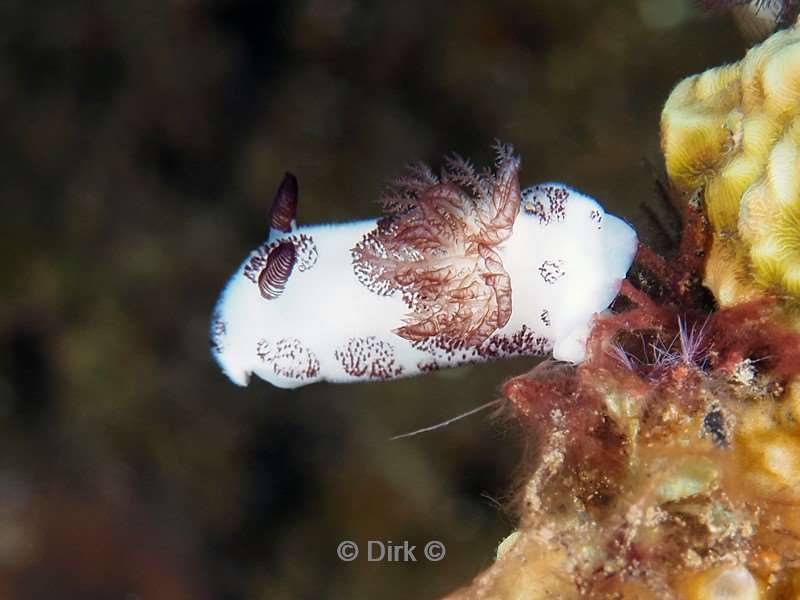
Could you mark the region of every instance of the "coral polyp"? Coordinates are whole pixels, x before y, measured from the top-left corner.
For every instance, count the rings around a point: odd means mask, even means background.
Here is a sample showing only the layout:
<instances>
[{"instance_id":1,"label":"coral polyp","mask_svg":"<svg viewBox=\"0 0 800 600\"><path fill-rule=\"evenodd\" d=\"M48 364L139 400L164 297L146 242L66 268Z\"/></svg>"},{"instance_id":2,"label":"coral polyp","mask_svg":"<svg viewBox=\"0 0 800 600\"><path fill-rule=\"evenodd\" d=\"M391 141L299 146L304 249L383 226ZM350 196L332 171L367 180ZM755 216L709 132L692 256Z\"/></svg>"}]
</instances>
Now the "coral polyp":
<instances>
[{"instance_id":1,"label":"coral polyp","mask_svg":"<svg viewBox=\"0 0 800 600\"><path fill-rule=\"evenodd\" d=\"M800 30L796 27L775 34L762 44L751 49L740 62L712 69L678 83L665 104L661 124L663 153L670 182L686 202L697 198L704 207L712 229L710 252L705 268L705 283L724 307L766 295L783 297L793 302L800 300Z\"/></svg>"}]
</instances>

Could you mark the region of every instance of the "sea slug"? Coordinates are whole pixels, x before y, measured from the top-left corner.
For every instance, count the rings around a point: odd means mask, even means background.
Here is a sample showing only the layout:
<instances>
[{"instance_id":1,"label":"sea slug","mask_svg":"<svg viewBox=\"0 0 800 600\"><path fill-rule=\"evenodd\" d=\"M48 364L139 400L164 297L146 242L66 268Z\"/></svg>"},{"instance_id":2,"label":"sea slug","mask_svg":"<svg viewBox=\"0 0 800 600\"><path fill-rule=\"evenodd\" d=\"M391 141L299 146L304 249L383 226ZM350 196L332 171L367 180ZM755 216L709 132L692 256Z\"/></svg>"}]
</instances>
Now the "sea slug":
<instances>
[{"instance_id":1,"label":"sea slug","mask_svg":"<svg viewBox=\"0 0 800 600\"><path fill-rule=\"evenodd\" d=\"M550 182L520 190L519 178L520 160L509 145L498 144L495 170L478 173L468 161L452 156L439 177L423 165L415 165L391 186L382 200L387 215L379 219L303 227L296 226L298 189L296 179L287 173L273 201L269 235L244 261L224 288L211 320L211 349L221 368L233 382L246 386L252 372L278 387L291 388L322 380L340 382L390 379L468 363L513 356L552 354L557 359L579 363L584 358L586 338L593 315L607 308L617 294L638 246L635 232L625 221L607 214L596 201L564 185Z\"/></svg>"}]
</instances>

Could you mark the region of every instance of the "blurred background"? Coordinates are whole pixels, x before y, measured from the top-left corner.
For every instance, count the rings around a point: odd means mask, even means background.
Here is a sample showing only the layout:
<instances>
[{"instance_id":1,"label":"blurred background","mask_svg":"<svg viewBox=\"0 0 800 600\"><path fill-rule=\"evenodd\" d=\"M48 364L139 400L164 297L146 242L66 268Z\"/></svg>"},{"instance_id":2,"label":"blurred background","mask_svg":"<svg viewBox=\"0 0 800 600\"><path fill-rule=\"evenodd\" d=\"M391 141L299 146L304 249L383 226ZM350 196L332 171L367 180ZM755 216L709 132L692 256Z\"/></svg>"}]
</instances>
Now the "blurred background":
<instances>
[{"instance_id":1,"label":"blurred background","mask_svg":"<svg viewBox=\"0 0 800 600\"><path fill-rule=\"evenodd\" d=\"M655 198L653 170L659 171L658 126L660 107L679 78L742 55L746 45L726 16L702 14L683 0L522 0L435 2L201 0L142 1L3 0L0 4L0 416L0 598L160 599L341 598L434 598L465 582L492 561L496 545L514 526L514 514L505 508L524 443L513 424L477 416L436 432L396 442L388 437L437 422L493 399L505 378L532 368L533 358L464 368L413 379L358 385L317 385L285 392L256 379L245 390L228 383L209 356L207 329L212 306L225 281L249 250L265 238L268 205L286 169L299 178L301 224L375 216L383 184L416 158L436 164L451 150L486 165L494 138L513 142L523 158L523 186L552 179L571 183L629 220L657 247L668 242L640 208ZM346 539L445 543L447 554L439 563L341 562L336 545Z\"/></svg>"}]
</instances>

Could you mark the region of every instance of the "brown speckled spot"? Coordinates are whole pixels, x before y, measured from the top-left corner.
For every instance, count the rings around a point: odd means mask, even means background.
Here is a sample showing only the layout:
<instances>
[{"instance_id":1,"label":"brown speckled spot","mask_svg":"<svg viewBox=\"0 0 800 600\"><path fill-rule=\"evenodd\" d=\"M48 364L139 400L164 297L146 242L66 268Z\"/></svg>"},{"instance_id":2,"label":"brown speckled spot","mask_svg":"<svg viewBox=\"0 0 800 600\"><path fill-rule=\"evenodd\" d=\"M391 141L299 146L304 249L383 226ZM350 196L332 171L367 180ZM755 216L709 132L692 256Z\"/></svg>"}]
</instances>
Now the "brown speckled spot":
<instances>
[{"instance_id":1,"label":"brown speckled spot","mask_svg":"<svg viewBox=\"0 0 800 600\"><path fill-rule=\"evenodd\" d=\"M354 377L364 377L375 380L384 380L400 376L404 369L396 363L394 348L388 343L373 336L358 338L352 338L344 345L335 350L334 357L340 363L347 374Z\"/></svg>"},{"instance_id":2,"label":"brown speckled spot","mask_svg":"<svg viewBox=\"0 0 800 600\"><path fill-rule=\"evenodd\" d=\"M524 325L518 331L510 335L494 335L480 348L480 355L486 359L505 358L515 356L529 356L545 354L550 351L551 343L546 337L536 335L531 329Z\"/></svg>"},{"instance_id":3,"label":"brown speckled spot","mask_svg":"<svg viewBox=\"0 0 800 600\"><path fill-rule=\"evenodd\" d=\"M548 225L553 222L559 222L564 220L566 216L566 206L570 193L568 189L560 186L546 185L541 185L527 189L523 198L523 205L525 212L536 216L542 225Z\"/></svg>"},{"instance_id":4,"label":"brown speckled spot","mask_svg":"<svg viewBox=\"0 0 800 600\"><path fill-rule=\"evenodd\" d=\"M424 373L428 373L437 371L441 369L441 366L434 360L424 360L418 362L417 367L420 372Z\"/></svg>"},{"instance_id":5,"label":"brown speckled spot","mask_svg":"<svg viewBox=\"0 0 800 600\"><path fill-rule=\"evenodd\" d=\"M565 273L562 267L562 261L545 260L538 269L540 275L545 282L549 284L555 284L559 279L565 275Z\"/></svg>"},{"instance_id":6,"label":"brown speckled spot","mask_svg":"<svg viewBox=\"0 0 800 600\"><path fill-rule=\"evenodd\" d=\"M307 348L296 338L283 338L272 344L262 339L257 343L256 352L260 360L264 363L271 366L276 375L290 379L304 380L315 378L319 373L320 366L319 361L313 352Z\"/></svg>"},{"instance_id":7,"label":"brown speckled spot","mask_svg":"<svg viewBox=\"0 0 800 600\"><path fill-rule=\"evenodd\" d=\"M477 347L469 347L461 341L441 336L431 338L412 344L416 349L431 354L431 359L427 361L421 361L418 366L422 371L424 362L428 371L433 369L429 366L436 364L437 368L484 362L490 360L520 356L532 356L548 354L552 347L552 340L544 336L538 335L524 323L519 330L512 334L494 335Z\"/></svg>"},{"instance_id":8,"label":"brown speckled spot","mask_svg":"<svg viewBox=\"0 0 800 600\"><path fill-rule=\"evenodd\" d=\"M210 349L216 354L222 354L224 350L224 340L227 334L227 324L216 311L212 318L212 323L210 331Z\"/></svg>"}]
</instances>

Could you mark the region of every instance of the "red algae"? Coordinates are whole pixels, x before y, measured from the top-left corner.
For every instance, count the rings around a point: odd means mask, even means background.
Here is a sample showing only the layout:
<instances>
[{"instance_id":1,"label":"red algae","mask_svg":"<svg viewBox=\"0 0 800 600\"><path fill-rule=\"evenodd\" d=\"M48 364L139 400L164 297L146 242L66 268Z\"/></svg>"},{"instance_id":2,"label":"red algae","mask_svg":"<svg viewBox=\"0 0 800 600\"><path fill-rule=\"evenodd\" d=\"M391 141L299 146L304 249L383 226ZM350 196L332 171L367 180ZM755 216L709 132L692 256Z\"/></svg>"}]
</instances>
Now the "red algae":
<instances>
[{"instance_id":1,"label":"red algae","mask_svg":"<svg viewBox=\"0 0 800 600\"><path fill-rule=\"evenodd\" d=\"M774 306L765 303L720 311L709 316L645 315L640 308L597 321L587 361L576 369L546 365L507 382L502 389L519 421L538 442L536 459L519 489L520 529L501 547L496 563L453 598L515 597L520 598L618 597L623 598L765 598L796 597L800 558L800 422L797 418L800 365L794 357L798 335L782 333ZM630 342L638 336L641 343L636 351ZM690 339L691 326L701 339Z\"/></svg>"}]
</instances>

